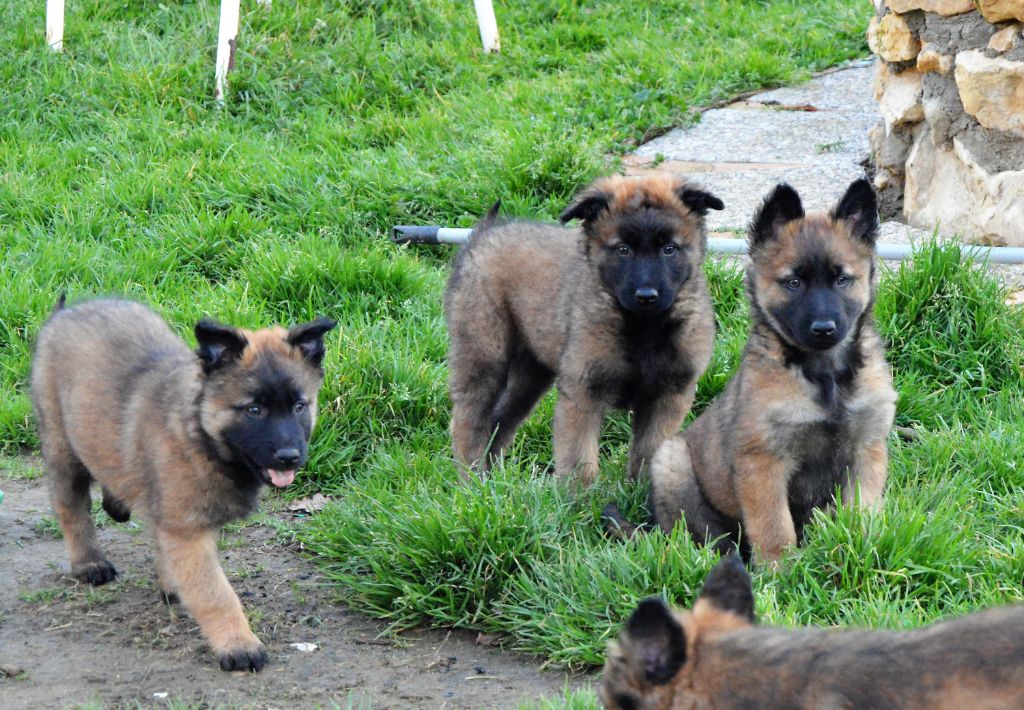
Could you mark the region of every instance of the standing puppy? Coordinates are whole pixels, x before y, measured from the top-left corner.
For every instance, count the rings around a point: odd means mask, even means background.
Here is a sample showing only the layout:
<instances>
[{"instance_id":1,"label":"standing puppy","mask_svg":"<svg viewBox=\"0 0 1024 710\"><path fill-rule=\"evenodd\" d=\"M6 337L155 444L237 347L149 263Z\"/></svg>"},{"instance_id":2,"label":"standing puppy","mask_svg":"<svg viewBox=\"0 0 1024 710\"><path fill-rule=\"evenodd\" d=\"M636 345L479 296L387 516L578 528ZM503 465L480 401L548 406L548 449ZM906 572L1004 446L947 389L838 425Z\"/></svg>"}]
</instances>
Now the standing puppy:
<instances>
[{"instance_id":1,"label":"standing puppy","mask_svg":"<svg viewBox=\"0 0 1024 710\"><path fill-rule=\"evenodd\" d=\"M721 561L709 574L692 611L673 612L658 598L641 601L617 641L609 645L601 692L607 710L662 710L780 708L802 709L879 708L930 710L1017 710L1024 707L1024 606L993 609L911 631L785 629L755 626L753 594L749 577L738 560L734 556Z\"/></svg>"},{"instance_id":2,"label":"standing puppy","mask_svg":"<svg viewBox=\"0 0 1024 710\"><path fill-rule=\"evenodd\" d=\"M580 218L582 230L525 222L495 224L494 209L478 226L457 259L444 298L449 335L450 392L453 404L451 431L455 456L464 464L487 466L511 441L515 431L556 378L559 394L554 417L555 473L564 476L577 471L583 487L591 485L598 467L598 436L604 413L610 408L630 409L634 416L629 472L634 478L664 440L678 430L693 401L697 381L710 360L715 323L702 267L706 250L705 213L724 206L719 199L680 178L662 175L642 178L609 177L596 181L561 214L562 222Z\"/></svg>"},{"instance_id":3,"label":"standing puppy","mask_svg":"<svg viewBox=\"0 0 1024 710\"><path fill-rule=\"evenodd\" d=\"M665 442L652 461L650 505L655 521L668 532L684 513L688 529L698 542L725 535L719 544L727 547L736 541L738 530L763 561L776 563L784 547L798 543L814 509L831 505L837 486L846 504L858 498L862 505L879 506L887 474L887 438L894 417L896 396L880 338L873 323L875 276L874 256L878 225L875 195L867 180L855 181L830 213L805 215L798 194L786 184L778 186L762 205L751 226L747 286L751 307L752 327L739 370L717 400L686 431Z\"/></svg>"},{"instance_id":4,"label":"standing puppy","mask_svg":"<svg viewBox=\"0 0 1024 710\"><path fill-rule=\"evenodd\" d=\"M203 320L194 327L199 346L194 354L153 311L139 304L118 300L95 300L64 309L63 300L40 332L32 369L32 396L54 505L70 555L72 574L96 586L113 580L117 572L99 548L90 515L89 485L94 479L102 486L104 507L116 520L127 520L131 512L141 512L152 522L156 544L159 588L169 596L177 595L197 620L224 670L261 670L268 658L260 641L250 630L243 609L221 568L216 547L217 532L226 523L252 513L263 486L287 487L306 458L308 441L315 421L318 391L322 382L323 335L336 325L326 317L288 330L272 328L251 332Z\"/></svg>"}]
</instances>

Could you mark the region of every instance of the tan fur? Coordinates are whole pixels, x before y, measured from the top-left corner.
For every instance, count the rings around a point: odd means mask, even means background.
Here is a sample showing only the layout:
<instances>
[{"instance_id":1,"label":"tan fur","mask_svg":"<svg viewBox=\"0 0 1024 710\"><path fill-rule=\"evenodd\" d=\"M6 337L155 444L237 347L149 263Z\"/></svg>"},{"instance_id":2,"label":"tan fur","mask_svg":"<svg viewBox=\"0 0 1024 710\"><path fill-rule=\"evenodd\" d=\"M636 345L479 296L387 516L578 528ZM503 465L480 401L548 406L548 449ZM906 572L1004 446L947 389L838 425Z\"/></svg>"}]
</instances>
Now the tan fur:
<instances>
[{"instance_id":1,"label":"tan fur","mask_svg":"<svg viewBox=\"0 0 1024 710\"><path fill-rule=\"evenodd\" d=\"M480 225L458 258L446 293L445 307L450 339L449 357L452 410L451 433L455 456L463 465L488 467L488 451L495 456L510 443L516 429L556 377L559 395L553 422L555 467L557 475L577 474L580 485L589 486L598 471L598 437L604 413L615 407L634 411L634 434L628 470L635 476L648 464L659 443L677 430L693 402L697 381L710 360L714 331L713 314L701 266L707 245L703 217L680 201L680 191L692 186L681 178L661 175L638 179L615 176L599 180L577 198L576 204L596 195L608 198L608 209L578 230L527 222ZM598 275L599 265L618 238L618 219L640 210L654 210L671 228L693 265L692 276L680 287L670 308L670 318L680 325L673 339L675 354L669 367L680 375L643 402L628 402L630 392L622 392L621 383L638 376L623 338L624 315Z\"/></svg>"},{"instance_id":2,"label":"tan fur","mask_svg":"<svg viewBox=\"0 0 1024 710\"><path fill-rule=\"evenodd\" d=\"M39 334L32 374L32 393L45 463L50 477L53 504L64 533L74 575L94 583L105 583L115 572L98 546L90 516L89 483L95 479L111 496L152 523L156 545L159 588L167 594L177 594L199 624L216 655L243 664L264 654L259 639L251 632L240 603L220 567L215 539L222 524L252 512L262 483L240 485L230 474L235 463L221 435L239 418L238 405L249 400L262 364L270 363L293 382L307 398L310 416L315 419L317 393L322 381L322 371L304 360L297 348L285 342L285 329L241 331L248 343L239 361L214 381L203 377L199 359L153 311L133 302L96 299L55 313Z\"/></svg>"},{"instance_id":3,"label":"tan fur","mask_svg":"<svg viewBox=\"0 0 1024 710\"><path fill-rule=\"evenodd\" d=\"M896 397L883 347L871 316L874 287L872 244L851 236L848 224L827 215L813 214L783 225L778 238L755 249L747 277L753 324L739 369L721 396L687 430L663 445L652 461L651 511L657 523L668 532L684 513L688 529L699 542L724 534L735 535L740 524L745 542L753 547L761 560L775 565L786 547L798 543L800 521L794 521L789 497L796 473L833 452L842 452L849 473L843 475L843 502L879 507L887 474L886 440L894 417ZM771 313L786 303L784 281L808 253L829 258L854 279L845 293L861 310L863 321L859 332L851 329L845 340L820 358L827 368L851 358L857 348L863 362L848 386L836 386L836 405L823 404L819 388L791 358L780 334L786 327Z\"/></svg>"},{"instance_id":4,"label":"tan fur","mask_svg":"<svg viewBox=\"0 0 1024 710\"><path fill-rule=\"evenodd\" d=\"M686 650L680 667L664 679L651 676L650 669L659 670L670 655L659 627L632 638L628 628L609 646L601 691L604 707L610 710L746 710L750 708L787 708L813 710L852 708L1015 710L1024 706L1024 607L1007 607L985 611L910 631L787 629L755 626L751 620L721 607L716 600L700 598L691 610L671 613L664 622L681 630Z\"/></svg>"}]
</instances>

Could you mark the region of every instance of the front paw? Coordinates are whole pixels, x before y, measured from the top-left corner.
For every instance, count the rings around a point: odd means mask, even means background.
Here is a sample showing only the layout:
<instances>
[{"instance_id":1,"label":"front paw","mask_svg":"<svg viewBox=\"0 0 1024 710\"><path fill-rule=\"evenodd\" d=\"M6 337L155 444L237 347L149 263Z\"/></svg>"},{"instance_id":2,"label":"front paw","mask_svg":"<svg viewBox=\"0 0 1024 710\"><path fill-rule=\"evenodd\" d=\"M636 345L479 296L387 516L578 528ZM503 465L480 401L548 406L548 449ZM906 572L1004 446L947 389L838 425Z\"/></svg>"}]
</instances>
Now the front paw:
<instances>
[{"instance_id":1,"label":"front paw","mask_svg":"<svg viewBox=\"0 0 1024 710\"><path fill-rule=\"evenodd\" d=\"M117 571L111 563L104 559L73 566L72 571L72 575L79 580L90 584L94 586L100 586L108 583L114 580L118 574Z\"/></svg>"},{"instance_id":2,"label":"front paw","mask_svg":"<svg viewBox=\"0 0 1024 710\"><path fill-rule=\"evenodd\" d=\"M260 645L250 649L236 649L218 653L218 659L221 669L225 671L249 671L258 672L267 664L268 656L264 647Z\"/></svg>"}]
</instances>

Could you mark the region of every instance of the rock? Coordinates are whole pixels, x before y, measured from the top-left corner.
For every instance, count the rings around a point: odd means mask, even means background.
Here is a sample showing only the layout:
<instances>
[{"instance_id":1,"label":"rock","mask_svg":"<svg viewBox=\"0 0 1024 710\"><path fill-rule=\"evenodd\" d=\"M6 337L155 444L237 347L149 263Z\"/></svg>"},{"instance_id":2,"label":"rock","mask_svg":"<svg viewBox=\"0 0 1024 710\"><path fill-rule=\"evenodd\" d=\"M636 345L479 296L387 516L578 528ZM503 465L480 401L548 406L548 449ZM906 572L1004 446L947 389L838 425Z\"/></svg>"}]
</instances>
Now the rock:
<instances>
[{"instance_id":1,"label":"rock","mask_svg":"<svg viewBox=\"0 0 1024 710\"><path fill-rule=\"evenodd\" d=\"M891 131L893 127L907 123L915 123L924 119L924 111L922 103L922 73L914 69L909 69L897 74L892 72L883 62L879 62L874 85L874 95L885 123L887 131Z\"/></svg>"},{"instance_id":2,"label":"rock","mask_svg":"<svg viewBox=\"0 0 1024 710\"><path fill-rule=\"evenodd\" d=\"M933 48L926 46L919 54L917 58L917 70L922 73L935 72L943 74L947 74L953 69L953 57L939 52Z\"/></svg>"},{"instance_id":3,"label":"rock","mask_svg":"<svg viewBox=\"0 0 1024 710\"><path fill-rule=\"evenodd\" d=\"M903 13L915 10L922 10L939 14L945 16L949 16L961 14L975 10L974 0L887 0L886 4L892 12Z\"/></svg>"},{"instance_id":4,"label":"rock","mask_svg":"<svg viewBox=\"0 0 1024 710\"><path fill-rule=\"evenodd\" d=\"M978 9L987 21L994 23L1010 20L1024 20L1024 0L977 0Z\"/></svg>"},{"instance_id":5,"label":"rock","mask_svg":"<svg viewBox=\"0 0 1024 710\"><path fill-rule=\"evenodd\" d=\"M888 14L881 18L873 17L868 28L868 43L873 52L888 62L901 62L915 59L921 48L921 43L901 16L894 14Z\"/></svg>"},{"instance_id":6,"label":"rock","mask_svg":"<svg viewBox=\"0 0 1024 710\"><path fill-rule=\"evenodd\" d=\"M988 44L988 48L997 52L1003 53L1015 48L1019 42L1021 34L1021 24L1014 23L1000 30L991 37Z\"/></svg>"},{"instance_id":7,"label":"rock","mask_svg":"<svg viewBox=\"0 0 1024 710\"><path fill-rule=\"evenodd\" d=\"M990 173L980 166L970 151L958 138L953 140L951 150L935 145L929 130L922 130L912 149L906 165L906 178L904 198L904 216L910 224L929 230L940 222L944 232L955 232L966 240L1003 240L1011 246L1024 246L1024 200L1019 199L1024 192L1024 170Z\"/></svg>"},{"instance_id":8,"label":"rock","mask_svg":"<svg viewBox=\"0 0 1024 710\"><path fill-rule=\"evenodd\" d=\"M911 136L909 131L889 131L883 123L875 126L869 132L869 139L872 157L876 166L901 174L911 146Z\"/></svg>"},{"instance_id":9,"label":"rock","mask_svg":"<svg viewBox=\"0 0 1024 710\"><path fill-rule=\"evenodd\" d=\"M1024 63L1001 58L987 58L983 50L970 50L957 55L955 73L956 84L966 112L977 119L980 124L987 128L1014 132L1024 135Z\"/></svg>"}]
</instances>

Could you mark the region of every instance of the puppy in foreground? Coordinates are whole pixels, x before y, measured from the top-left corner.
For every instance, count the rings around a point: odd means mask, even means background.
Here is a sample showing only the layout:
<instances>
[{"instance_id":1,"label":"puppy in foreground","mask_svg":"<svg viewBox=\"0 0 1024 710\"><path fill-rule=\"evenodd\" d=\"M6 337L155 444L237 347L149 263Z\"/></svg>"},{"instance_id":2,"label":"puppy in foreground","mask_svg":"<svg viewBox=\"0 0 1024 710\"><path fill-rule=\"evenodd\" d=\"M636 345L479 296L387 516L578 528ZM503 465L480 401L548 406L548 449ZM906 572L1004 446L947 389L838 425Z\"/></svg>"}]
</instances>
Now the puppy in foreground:
<instances>
[{"instance_id":1,"label":"puppy in foreground","mask_svg":"<svg viewBox=\"0 0 1024 710\"><path fill-rule=\"evenodd\" d=\"M704 218L709 209L723 209L721 200L681 178L663 174L642 178L606 177L584 190L561 215L561 222L580 219L581 230L528 222L496 223L496 208L475 228L469 243L457 257L445 294L445 311L449 334L450 393L453 405L451 432L455 457L465 465L485 468L511 441L516 430L555 380L559 394L554 416L554 456L557 475L577 474L582 487L590 486L598 469L598 437L604 414L612 407L633 412L633 435L628 472L635 477L665 439L676 432L692 404L697 382L710 360L715 325L703 269L707 241Z\"/></svg>"},{"instance_id":2,"label":"puppy in foreground","mask_svg":"<svg viewBox=\"0 0 1024 710\"><path fill-rule=\"evenodd\" d=\"M746 280L752 323L740 367L721 395L683 432L663 443L651 466L650 508L655 522L668 532L683 514L688 530L698 544L715 538L725 552L741 537L763 563L776 564L786 546L797 544L815 509L832 506L837 488L844 503L880 506L887 475L887 438L894 419L896 396L880 336L874 326L875 252L878 222L875 194L866 179L853 182L829 214L806 214L796 191L782 183L767 197L750 226L750 259ZM605 515L630 530L613 505Z\"/></svg>"},{"instance_id":3,"label":"puppy in foreground","mask_svg":"<svg viewBox=\"0 0 1024 710\"><path fill-rule=\"evenodd\" d=\"M786 629L755 626L753 593L748 575L735 555L724 558L709 574L692 611L673 612L658 598L643 600L627 622L617 642L609 644L601 692L605 708L612 710L671 710L777 708L833 709L848 708L899 708L927 710L1014 710L1024 707L1024 607L1003 607L909 631Z\"/></svg>"},{"instance_id":4,"label":"puppy in foreground","mask_svg":"<svg viewBox=\"0 0 1024 710\"><path fill-rule=\"evenodd\" d=\"M90 484L95 480L102 488L104 510L122 523L137 512L150 521L155 537L159 588L170 598L178 597L197 621L224 670L260 670L268 660L263 645L251 631L241 605L220 566L215 540L222 525L254 512L262 488L289 486L307 457L307 444L315 422L318 392L323 380L324 335L336 325L327 317L293 327L247 331L204 320L194 326L199 348L193 353L151 309L125 300L92 300L64 309L64 297L39 334L31 376L32 398L54 506L69 552L73 576L97 586L112 581L118 573L99 547L90 514Z\"/></svg>"}]
</instances>

